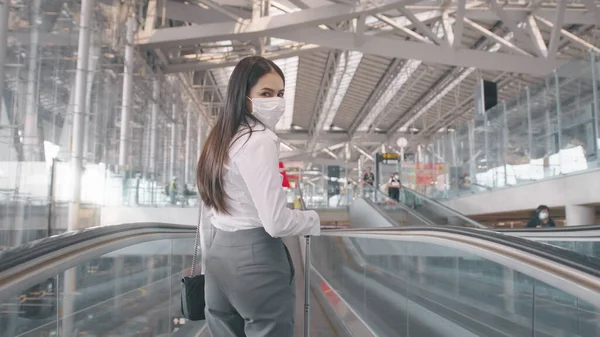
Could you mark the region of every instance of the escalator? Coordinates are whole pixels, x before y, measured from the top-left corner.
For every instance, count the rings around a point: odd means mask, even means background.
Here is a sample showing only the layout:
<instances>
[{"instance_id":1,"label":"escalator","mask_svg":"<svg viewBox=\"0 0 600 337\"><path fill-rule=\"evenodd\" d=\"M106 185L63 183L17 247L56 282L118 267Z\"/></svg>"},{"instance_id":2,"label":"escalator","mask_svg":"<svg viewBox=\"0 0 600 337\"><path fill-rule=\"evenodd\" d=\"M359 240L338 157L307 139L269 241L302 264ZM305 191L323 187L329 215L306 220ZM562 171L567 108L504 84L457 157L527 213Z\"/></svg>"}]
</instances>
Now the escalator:
<instances>
[{"instance_id":1,"label":"escalator","mask_svg":"<svg viewBox=\"0 0 600 337\"><path fill-rule=\"evenodd\" d=\"M477 228L489 228L486 226L477 222L462 214L436 201L408 188L402 188L400 192L400 201L398 202L392 199L380 191L376 190L366 193L364 197L354 200L350 207L350 212L356 213L358 208L362 212L382 212L386 214L388 218L394 220L388 225L399 226L413 226L417 225L428 226L455 226Z\"/></svg>"},{"instance_id":2,"label":"escalator","mask_svg":"<svg viewBox=\"0 0 600 337\"><path fill-rule=\"evenodd\" d=\"M472 228L414 226L369 229L323 230L322 236L313 238L311 260L312 313L311 330L314 336L426 336L430 337L467 336L600 336L600 263L598 259L544 243L518 237L514 232L504 234ZM55 236L5 251L0 256L0 336L208 336L202 322L186 322L179 314L180 277L190 270L194 227L147 223L101 227ZM294 259L298 280L302 278L301 258L299 239L285 238L291 252L298 251ZM540 240L567 242L578 235L571 233ZM302 306L299 302L297 323L302 323Z\"/></svg>"}]
</instances>

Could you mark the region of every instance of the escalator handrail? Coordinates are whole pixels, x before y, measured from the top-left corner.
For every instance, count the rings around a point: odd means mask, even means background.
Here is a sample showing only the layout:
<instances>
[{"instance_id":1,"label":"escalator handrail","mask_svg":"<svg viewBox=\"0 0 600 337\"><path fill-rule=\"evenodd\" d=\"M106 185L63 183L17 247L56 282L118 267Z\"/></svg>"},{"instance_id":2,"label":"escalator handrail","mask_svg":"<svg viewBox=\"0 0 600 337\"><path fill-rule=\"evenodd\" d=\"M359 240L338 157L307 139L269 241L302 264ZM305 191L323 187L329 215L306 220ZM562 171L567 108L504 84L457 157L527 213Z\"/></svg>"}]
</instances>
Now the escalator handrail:
<instances>
[{"instance_id":1,"label":"escalator handrail","mask_svg":"<svg viewBox=\"0 0 600 337\"><path fill-rule=\"evenodd\" d=\"M49 254L54 253L77 246L84 245L88 242L92 242L104 237L110 237L116 235L124 236L163 233L169 234L194 233L195 229L194 226L158 223L133 223L127 224L93 227L87 229L69 232L34 241L9 249L0 252L0 275L4 275L9 270L22 265L30 263L38 259L47 257Z\"/></svg>"},{"instance_id":2,"label":"escalator handrail","mask_svg":"<svg viewBox=\"0 0 600 337\"><path fill-rule=\"evenodd\" d=\"M558 263L600 278L600 260L586 255L577 253L573 251L523 238L513 235L500 233L490 229L483 229L466 227L444 226L408 226L406 227L374 228L358 229L354 228L350 229L323 229L322 233L325 235L345 234L355 232L379 232L384 231L389 233L398 232L415 232L430 231L440 233L447 233L464 235L505 245ZM373 208L392 223L395 223L391 218L377 207ZM299 190L302 209L306 209L300 188ZM600 226L581 226L596 229L600 229ZM368 198L364 198L368 203L373 204ZM566 231L575 231L578 229L569 229ZM560 230L554 229L554 231L560 232Z\"/></svg>"},{"instance_id":3,"label":"escalator handrail","mask_svg":"<svg viewBox=\"0 0 600 337\"><path fill-rule=\"evenodd\" d=\"M561 265L566 266L597 278L600 280L600 259L578 253L573 251L523 238L517 236L504 234L491 230L476 229L465 227L441 226L432 227L426 226L411 226L409 227L377 228L353 229L336 229L332 230L326 229L322 230L323 235L336 235L377 234L392 235L396 234L411 235L422 235L422 233L427 233L443 235L459 235L465 237L498 244L518 250L525 253L531 254L543 259L555 262Z\"/></svg>"},{"instance_id":4,"label":"escalator handrail","mask_svg":"<svg viewBox=\"0 0 600 337\"><path fill-rule=\"evenodd\" d=\"M17 247L0 252L0 303L39 283L79 264L110 252L137 244L157 240L186 238L193 237L195 230L194 226L155 223L136 223L119 225L98 227L78 231L70 232L39 240Z\"/></svg>"},{"instance_id":5,"label":"escalator handrail","mask_svg":"<svg viewBox=\"0 0 600 337\"><path fill-rule=\"evenodd\" d=\"M389 201L396 203L395 206L397 206L414 217L418 219L423 223L430 226L437 226L432 221L424 217L420 214L411 209L407 206L400 202L393 200L381 192L376 190L376 193L381 193ZM361 198L374 209L373 210L377 212L389 222L392 227L397 226L399 224L374 202L366 197Z\"/></svg>"},{"instance_id":6,"label":"escalator handrail","mask_svg":"<svg viewBox=\"0 0 600 337\"><path fill-rule=\"evenodd\" d=\"M428 202L433 204L442 209L448 212L466 222L470 224L475 228L489 228L489 227L478 222L451 208L437 201L409 188L403 186L404 189L411 193Z\"/></svg>"},{"instance_id":7,"label":"escalator handrail","mask_svg":"<svg viewBox=\"0 0 600 337\"><path fill-rule=\"evenodd\" d=\"M485 259L489 259L562 290L576 297L584 299L600 307L600 260L549 245L545 245L529 240L497 233L491 231L457 227L444 226L435 228L429 227L411 227L387 229L349 229L323 230L321 235L326 236L342 237L375 238L380 237L393 240L402 237L408 237L413 240L417 237L432 240L443 247L445 242L459 243L447 245L468 253L473 252L477 257L480 253ZM553 251L558 255L552 255L549 251ZM565 258L570 255L574 260Z\"/></svg>"},{"instance_id":8,"label":"escalator handrail","mask_svg":"<svg viewBox=\"0 0 600 337\"><path fill-rule=\"evenodd\" d=\"M600 225L583 225L581 226L571 226L557 227L535 228L498 228L494 230L496 231L504 233L519 233L517 234L526 233L562 233L585 232L597 232L600 237Z\"/></svg>"}]
</instances>

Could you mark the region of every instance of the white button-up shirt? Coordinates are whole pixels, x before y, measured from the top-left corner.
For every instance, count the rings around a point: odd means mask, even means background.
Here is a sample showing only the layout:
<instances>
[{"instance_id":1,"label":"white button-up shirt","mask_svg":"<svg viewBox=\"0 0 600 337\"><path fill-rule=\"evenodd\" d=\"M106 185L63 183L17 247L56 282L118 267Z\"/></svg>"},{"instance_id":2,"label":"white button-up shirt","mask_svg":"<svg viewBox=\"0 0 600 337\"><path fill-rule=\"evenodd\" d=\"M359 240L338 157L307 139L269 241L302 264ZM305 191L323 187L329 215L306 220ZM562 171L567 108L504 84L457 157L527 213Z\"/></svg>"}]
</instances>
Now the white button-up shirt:
<instances>
[{"instance_id":1,"label":"white button-up shirt","mask_svg":"<svg viewBox=\"0 0 600 337\"><path fill-rule=\"evenodd\" d=\"M255 126L251 136L245 135L234 142L230 148L229 160L224 175L224 187L227 197L228 214L215 213L212 209L204 208L201 232L202 271L205 270L205 259L215 234L214 228L225 231L233 231L264 227L265 231L273 237L282 237L300 235L320 235L320 220L318 214L314 211L305 211L288 209L286 194L282 186L282 176L279 169L279 138L272 131L261 126Z\"/></svg>"}]
</instances>

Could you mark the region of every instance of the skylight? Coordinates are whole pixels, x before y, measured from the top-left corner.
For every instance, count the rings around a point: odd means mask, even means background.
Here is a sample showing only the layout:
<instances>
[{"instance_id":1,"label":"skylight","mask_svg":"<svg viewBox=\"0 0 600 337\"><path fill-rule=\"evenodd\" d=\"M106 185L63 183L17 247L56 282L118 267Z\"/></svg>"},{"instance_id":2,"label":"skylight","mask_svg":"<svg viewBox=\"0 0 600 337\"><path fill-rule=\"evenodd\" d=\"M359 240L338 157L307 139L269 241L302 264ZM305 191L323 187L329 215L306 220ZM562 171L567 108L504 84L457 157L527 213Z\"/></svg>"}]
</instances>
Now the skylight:
<instances>
[{"instance_id":1,"label":"skylight","mask_svg":"<svg viewBox=\"0 0 600 337\"><path fill-rule=\"evenodd\" d=\"M362 59L363 54L354 50L341 55L340 60L337 66L335 75L326 99L323 111L326 116L325 120L321 128L324 130L328 130L334 119L337 113L337 111L349 87L356 70Z\"/></svg>"},{"instance_id":2,"label":"skylight","mask_svg":"<svg viewBox=\"0 0 600 337\"><path fill-rule=\"evenodd\" d=\"M381 114L388 105L392 98L396 96L400 90L406 83L422 62L419 60L408 60L386 91L382 94L380 98L373 107L371 111L359 126L358 131L366 132L373 123Z\"/></svg>"},{"instance_id":3,"label":"skylight","mask_svg":"<svg viewBox=\"0 0 600 337\"><path fill-rule=\"evenodd\" d=\"M381 96L357 130L363 132L368 131L371 126L375 127L374 121L379 118L384 111L385 110L394 107L388 107L388 105L393 98L398 94L400 90L408 81L417 68L421 65L422 61L418 60L408 60L402 68L391 84ZM444 33L440 23L436 21L431 30L439 37L443 37ZM428 37L427 40L431 40Z\"/></svg>"}]
</instances>

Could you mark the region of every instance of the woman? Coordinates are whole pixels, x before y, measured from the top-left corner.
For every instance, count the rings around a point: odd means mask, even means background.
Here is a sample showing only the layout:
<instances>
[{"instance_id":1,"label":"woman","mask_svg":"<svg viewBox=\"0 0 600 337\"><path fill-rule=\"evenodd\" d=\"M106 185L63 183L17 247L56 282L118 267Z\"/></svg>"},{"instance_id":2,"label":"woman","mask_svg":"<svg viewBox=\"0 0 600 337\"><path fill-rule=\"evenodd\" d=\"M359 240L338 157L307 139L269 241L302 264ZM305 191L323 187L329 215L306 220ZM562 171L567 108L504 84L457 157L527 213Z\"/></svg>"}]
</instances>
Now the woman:
<instances>
[{"instance_id":1,"label":"woman","mask_svg":"<svg viewBox=\"0 0 600 337\"><path fill-rule=\"evenodd\" d=\"M206 313L208 327L212 336L225 337L253 336L276 337L292 337L294 333L294 315L295 299L294 268L288 251L280 238L287 236L320 234L320 219L315 211L288 210L278 165L279 141L273 130L285 110L284 91L284 76L280 68L271 61L261 57L249 57L240 61L233 71L228 86L225 109L207 138L198 163L197 178L199 193L205 206L201 241L202 253L202 271L205 275Z\"/></svg>"},{"instance_id":2,"label":"woman","mask_svg":"<svg viewBox=\"0 0 600 337\"><path fill-rule=\"evenodd\" d=\"M388 182L388 194L391 199L397 202L401 201L400 200L400 190L402 186L398 172L395 172L391 177L389 181Z\"/></svg>"},{"instance_id":3,"label":"woman","mask_svg":"<svg viewBox=\"0 0 600 337\"><path fill-rule=\"evenodd\" d=\"M549 214L550 210L548 206L541 205L535 210L534 217L530 220L526 226L528 228L537 228L552 227L556 227L555 222L550 218Z\"/></svg>"}]
</instances>

